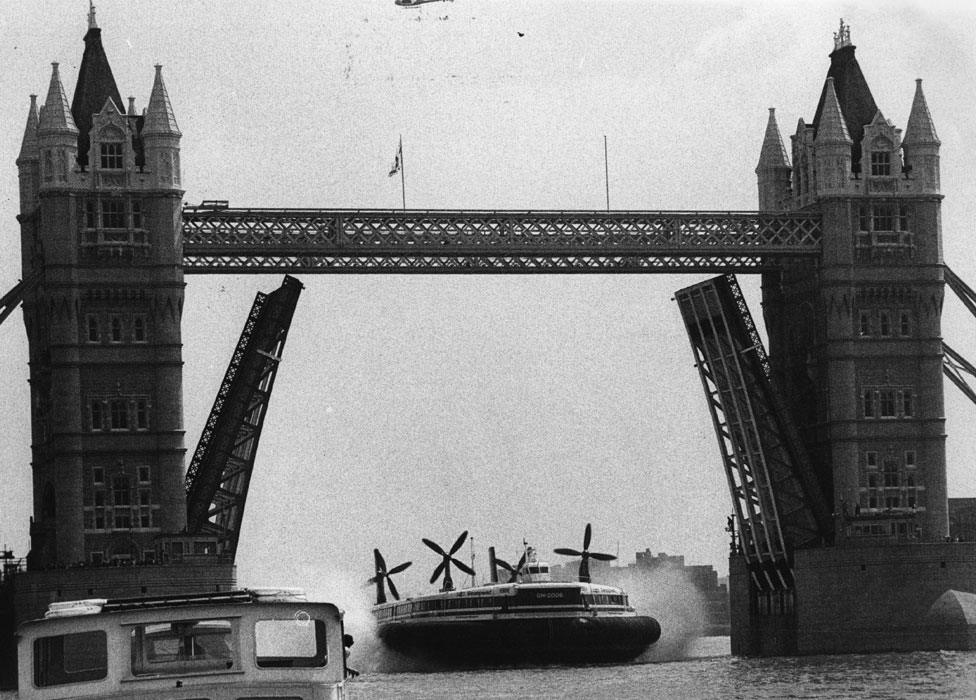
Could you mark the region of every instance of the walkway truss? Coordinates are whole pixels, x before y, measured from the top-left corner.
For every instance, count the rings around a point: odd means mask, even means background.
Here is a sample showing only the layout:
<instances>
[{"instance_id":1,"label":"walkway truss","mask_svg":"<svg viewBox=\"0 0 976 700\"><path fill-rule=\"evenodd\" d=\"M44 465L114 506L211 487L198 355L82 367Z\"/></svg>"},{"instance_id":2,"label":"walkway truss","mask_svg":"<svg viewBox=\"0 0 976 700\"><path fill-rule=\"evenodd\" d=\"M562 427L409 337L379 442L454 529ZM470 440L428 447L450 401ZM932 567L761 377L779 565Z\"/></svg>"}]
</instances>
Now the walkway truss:
<instances>
[{"instance_id":1,"label":"walkway truss","mask_svg":"<svg viewBox=\"0 0 976 700\"><path fill-rule=\"evenodd\" d=\"M233 557L236 551L248 488L264 419L287 334L302 286L296 278L286 276L281 288L269 294L258 293L249 315L186 475L187 503L187 529L190 534L217 536L218 553Z\"/></svg>"},{"instance_id":2,"label":"walkway truss","mask_svg":"<svg viewBox=\"0 0 976 700\"><path fill-rule=\"evenodd\" d=\"M806 213L589 211L449 211L396 210L238 209L220 201L183 208L184 272L189 273L345 272L464 273L592 272L757 271L786 257L811 258L819 255L821 232L820 215Z\"/></svg>"},{"instance_id":3,"label":"walkway truss","mask_svg":"<svg viewBox=\"0 0 976 700\"><path fill-rule=\"evenodd\" d=\"M674 295L685 323L715 429L733 503L741 549L757 588L768 591L793 589L792 550L825 543L833 533L828 502L817 483L807 452L790 418L790 411L771 381L768 359L734 276L728 274L681 290Z\"/></svg>"}]
</instances>

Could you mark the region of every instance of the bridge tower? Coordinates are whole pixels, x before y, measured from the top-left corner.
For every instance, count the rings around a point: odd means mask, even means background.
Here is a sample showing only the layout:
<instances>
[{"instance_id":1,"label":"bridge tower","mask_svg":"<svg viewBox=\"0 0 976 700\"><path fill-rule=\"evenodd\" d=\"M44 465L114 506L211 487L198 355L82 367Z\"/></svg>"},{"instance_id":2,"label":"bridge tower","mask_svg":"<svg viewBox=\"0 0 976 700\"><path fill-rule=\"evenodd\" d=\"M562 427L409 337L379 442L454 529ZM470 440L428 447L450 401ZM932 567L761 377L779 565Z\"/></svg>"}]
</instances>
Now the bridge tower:
<instances>
[{"instance_id":1,"label":"bridge tower","mask_svg":"<svg viewBox=\"0 0 976 700\"><path fill-rule=\"evenodd\" d=\"M904 136L877 107L856 59L848 28L842 22L830 58L830 66L812 123L800 121L792 138L792 170L771 111L757 171L761 207L821 212L824 228L820 268L790 267L763 279L763 300L769 337L771 367L789 396L828 502L833 505L836 542L941 542L948 533L940 313L944 291L940 216L939 143L919 79Z\"/></svg>"},{"instance_id":2,"label":"bridge tower","mask_svg":"<svg viewBox=\"0 0 976 700\"><path fill-rule=\"evenodd\" d=\"M181 234L180 133L158 65L147 107L138 113L133 97L123 104L106 55L92 8L74 96L69 106L58 65L54 63L46 99L40 108L32 95L18 166L20 176L22 259L24 279L39 273L38 282L24 295L23 306L29 345L34 509L27 576L18 581L19 610L34 613L52 598L154 594L168 590L233 585L233 567L205 571L186 566L183 554L212 554L205 545L187 541L182 398L181 317L184 285ZM134 575L125 564L150 564Z\"/></svg>"}]
</instances>

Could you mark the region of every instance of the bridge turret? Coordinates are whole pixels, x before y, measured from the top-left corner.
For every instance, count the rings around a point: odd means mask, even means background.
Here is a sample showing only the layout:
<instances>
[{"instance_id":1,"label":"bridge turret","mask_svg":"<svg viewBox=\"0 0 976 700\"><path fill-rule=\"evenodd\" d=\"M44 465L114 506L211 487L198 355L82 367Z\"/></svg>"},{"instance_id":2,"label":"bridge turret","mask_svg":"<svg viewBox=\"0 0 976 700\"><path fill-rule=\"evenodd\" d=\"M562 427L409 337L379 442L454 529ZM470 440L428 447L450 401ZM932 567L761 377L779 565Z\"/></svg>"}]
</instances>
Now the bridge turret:
<instances>
[{"instance_id":1,"label":"bridge turret","mask_svg":"<svg viewBox=\"0 0 976 700\"><path fill-rule=\"evenodd\" d=\"M162 76L162 66L157 64L153 86L148 106L145 112L142 133L145 150L146 164L153 174L154 187L163 188L179 189L181 182L179 153L181 133L178 127Z\"/></svg>"},{"instance_id":2,"label":"bridge turret","mask_svg":"<svg viewBox=\"0 0 976 700\"><path fill-rule=\"evenodd\" d=\"M940 169L939 154L941 142L937 136L922 88L922 80L917 78L915 92L902 146L905 161L904 174L913 193L926 194L938 194L940 190Z\"/></svg>"},{"instance_id":3,"label":"bridge turret","mask_svg":"<svg viewBox=\"0 0 976 700\"><path fill-rule=\"evenodd\" d=\"M31 95L28 115L20 152L16 162L19 174L20 192L20 210L22 214L30 214L37 206L38 191L40 178L39 167L38 136L39 117L37 103L37 95Z\"/></svg>"},{"instance_id":4,"label":"bridge turret","mask_svg":"<svg viewBox=\"0 0 976 700\"><path fill-rule=\"evenodd\" d=\"M814 140L815 178L815 191L818 196L826 196L844 193L849 189L852 169L852 139L847 128L836 93L833 77L827 77L823 107Z\"/></svg>"},{"instance_id":5,"label":"bridge turret","mask_svg":"<svg viewBox=\"0 0 976 700\"><path fill-rule=\"evenodd\" d=\"M78 130L70 109L60 76L58 63L52 63L52 73L48 91L44 106L39 111L39 120L37 134L37 140L41 165L41 177L38 190L65 187L74 168L78 149Z\"/></svg>"},{"instance_id":6,"label":"bridge turret","mask_svg":"<svg viewBox=\"0 0 976 700\"><path fill-rule=\"evenodd\" d=\"M765 211L781 211L791 208L791 168L775 116L775 108L769 108L769 116L758 164L755 171L757 175L759 195L759 209Z\"/></svg>"}]
</instances>

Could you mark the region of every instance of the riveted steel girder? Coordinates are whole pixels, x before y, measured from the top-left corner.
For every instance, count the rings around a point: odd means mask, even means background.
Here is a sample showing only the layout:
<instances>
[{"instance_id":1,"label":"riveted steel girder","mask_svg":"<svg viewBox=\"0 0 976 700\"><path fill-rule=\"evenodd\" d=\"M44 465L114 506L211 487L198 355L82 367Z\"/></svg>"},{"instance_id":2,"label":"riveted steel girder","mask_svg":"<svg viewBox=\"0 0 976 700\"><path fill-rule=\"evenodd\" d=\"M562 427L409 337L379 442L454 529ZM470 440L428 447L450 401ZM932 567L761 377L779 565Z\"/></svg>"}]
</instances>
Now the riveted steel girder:
<instances>
[{"instance_id":1,"label":"riveted steel girder","mask_svg":"<svg viewBox=\"0 0 976 700\"><path fill-rule=\"evenodd\" d=\"M813 257L820 254L821 221L817 214L745 212L536 211L241 209L218 206L198 206L183 209L183 249L185 273L246 272L390 272L417 273L594 272L755 271L781 263L783 258Z\"/></svg>"}]
</instances>

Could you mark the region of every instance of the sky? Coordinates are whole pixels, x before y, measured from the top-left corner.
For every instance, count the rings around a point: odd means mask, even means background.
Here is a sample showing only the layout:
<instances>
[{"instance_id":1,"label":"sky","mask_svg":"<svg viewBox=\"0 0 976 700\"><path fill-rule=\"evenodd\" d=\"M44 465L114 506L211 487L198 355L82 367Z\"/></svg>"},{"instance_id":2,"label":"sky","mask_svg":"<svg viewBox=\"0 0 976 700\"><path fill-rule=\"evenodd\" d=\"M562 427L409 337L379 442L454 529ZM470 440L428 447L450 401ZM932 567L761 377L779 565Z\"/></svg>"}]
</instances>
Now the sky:
<instances>
[{"instance_id":1,"label":"sky","mask_svg":"<svg viewBox=\"0 0 976 700\"><path fill-rule=\"evenodd\" d=\"M966 282L976 284L976 259L970 249L976 211L972 118L976 113L976 11L963 3L915 2L802 3L453 0L403 10L389 0L345 0L333 3L185 0L178 5L145 0L100 0L96 15L119 90L144 108L160 62L182 138L184 201L227 199L233 206L395 208L401 205L400 181L387 175L402 134L407 207L465 209L604 209L604 134L611 208L651 210L748 210L757 208L755 169L770 106L787 143L800 118L812 120L841 16L848 22L862 69L883 114L904 129L919 77L942 144L944 259ZM306 276L269 407L247 503L237 563L244 584L292 583L335 597L371 575L374 546L393 564L414 561L397 582L401 592L423 592L438 558L420 543L425 536L447 547L465 529L473 534L476 565L484 576L487 545L513 557L525 538L545 553L555 547L580 547L586 522L594 524L593 548L633 561L635 551L667 552L727 572L725 523L732 506L705 400L672 293L706 275L560 276ZM76 81L88 8L84 0L5 0L0 11L0 164L0 291L20 279L17 159L31 93L46 95L51 62L58 60L69 99ZM186 447L192 454L256 292L277 289L283 275L193 275L186 276L183 340ZM0 325L0 399L0 541L25 555L30 504L28 366L21 312ZM976 454L975 407L946 383L949 496L976 496L971 455ZM975 360L974 320L955 299L946 299L944 339ZM755 318L762 319L756 277L740 277Z\"/></svg>"}]
</instances>

